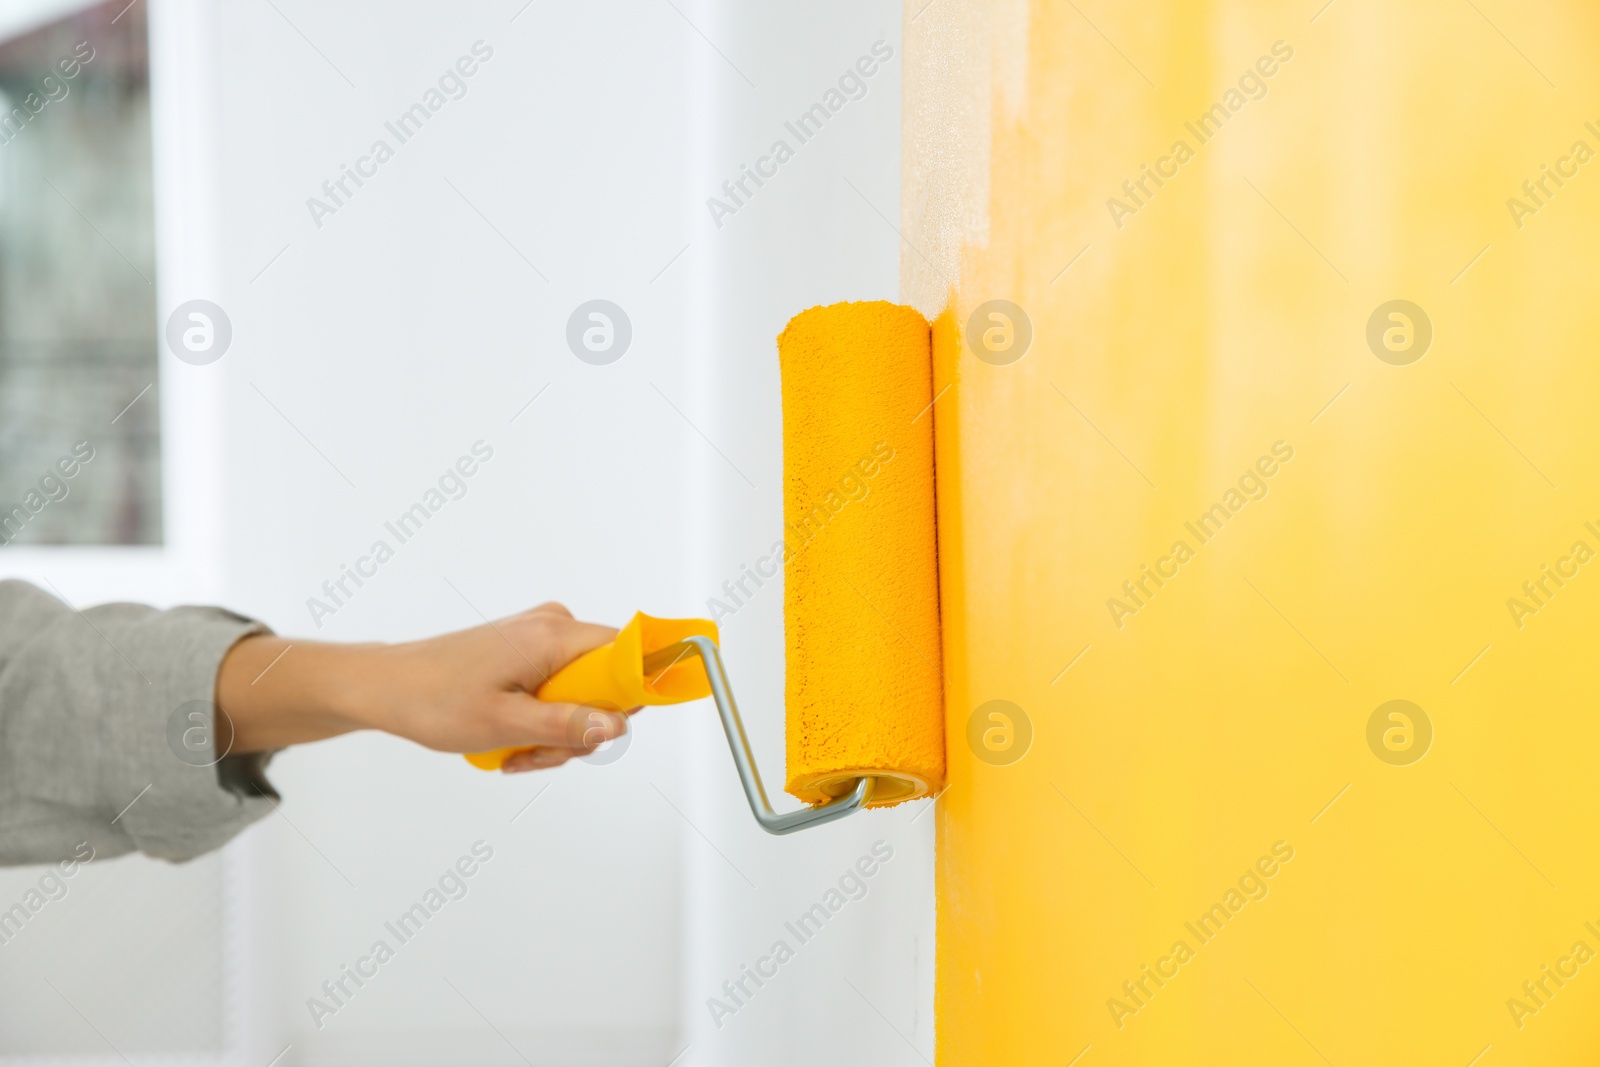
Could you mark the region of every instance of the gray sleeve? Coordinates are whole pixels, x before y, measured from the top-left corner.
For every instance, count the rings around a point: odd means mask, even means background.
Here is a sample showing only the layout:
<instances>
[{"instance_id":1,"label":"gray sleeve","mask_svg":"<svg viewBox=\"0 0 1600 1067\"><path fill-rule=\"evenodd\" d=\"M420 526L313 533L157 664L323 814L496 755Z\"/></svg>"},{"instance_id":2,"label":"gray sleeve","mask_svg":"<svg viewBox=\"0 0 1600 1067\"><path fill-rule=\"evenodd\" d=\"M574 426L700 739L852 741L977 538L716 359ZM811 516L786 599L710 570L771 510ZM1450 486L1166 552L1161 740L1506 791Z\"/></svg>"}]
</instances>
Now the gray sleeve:
<instances>
[{"instance_id":1,"label":"gray sleeve","mask_svg":"<svg viewBox=\"0 0 1600 1067\"><path fill-rule=\"evenodd\" d=\"M276 797L261 773L267 756L217 758L213 706L217 673L224 655L243 637L268 631L263 625L219 609L192 607L159 610L135 604L109 604L78 611L24 581L0 581L0 865L60 862L86 841L101 858L137 851L168 860L183 861L217 848L271 809ZM232 740L224 719L221 743Z\"/></svg>"}]
</instances>

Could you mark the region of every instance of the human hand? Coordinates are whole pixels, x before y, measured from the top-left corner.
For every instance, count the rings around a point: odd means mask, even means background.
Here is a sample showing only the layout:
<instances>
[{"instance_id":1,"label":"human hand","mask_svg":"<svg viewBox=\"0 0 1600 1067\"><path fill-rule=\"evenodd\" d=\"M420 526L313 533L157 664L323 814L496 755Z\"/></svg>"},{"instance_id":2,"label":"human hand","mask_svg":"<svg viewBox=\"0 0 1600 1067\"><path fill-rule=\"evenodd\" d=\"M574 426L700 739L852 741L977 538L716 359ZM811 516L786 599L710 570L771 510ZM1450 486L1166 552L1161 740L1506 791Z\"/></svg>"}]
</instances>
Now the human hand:
<instances>
[{"instance_id":1,"label":"human hand","mask_svg":"<svg viewBox=\"0 0 1600 1067\"><path fill-rule=\"evenodd\" d=\"M379 729L443 752L474 752L506 747L538 747L509 757L502 769L509 773L555 767L625 733L627 714L600 712L580 705L539 701L533 694L550 676L584 652L614 640L615 628L576 621L562 605L551 603L497 622L424 640L395 644L343 645L295 641L269 636L246 637L227 654L218 675L217 706L233 725L233 752L244 753L325 738L360 729ZM217 736L227 737L220 723Z\"/></svg>"}]
</instances>

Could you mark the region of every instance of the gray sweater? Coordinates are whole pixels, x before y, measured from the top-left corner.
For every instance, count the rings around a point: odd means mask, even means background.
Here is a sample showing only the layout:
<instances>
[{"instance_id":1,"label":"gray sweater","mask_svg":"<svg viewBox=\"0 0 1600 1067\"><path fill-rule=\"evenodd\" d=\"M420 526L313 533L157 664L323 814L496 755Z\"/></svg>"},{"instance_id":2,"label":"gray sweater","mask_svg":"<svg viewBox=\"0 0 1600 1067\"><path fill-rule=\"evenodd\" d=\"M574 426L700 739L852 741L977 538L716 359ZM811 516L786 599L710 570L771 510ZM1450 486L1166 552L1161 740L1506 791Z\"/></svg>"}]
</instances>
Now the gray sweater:
<instances>
[{"instance_id":1,"label":"gray sweater","mask_svg":"<svg viewBox=\"0 0 1600 1067\"><path fill-rule=\"evenodd\" d=\"M270 812L277 797L262 775L267 755L218 757L212 707L218 669L225 654L240 638L267 631L263 625L216 608L181 607L163 611L135 604L109 604L78 611L29 583L0 580L0 865L56 863L68 858L86 841L98 858L138 851L167 860L184 861L221 846L253 821ZM224 724L220 741L227 745L230 733Z\"/></svg>"}]
</instances>

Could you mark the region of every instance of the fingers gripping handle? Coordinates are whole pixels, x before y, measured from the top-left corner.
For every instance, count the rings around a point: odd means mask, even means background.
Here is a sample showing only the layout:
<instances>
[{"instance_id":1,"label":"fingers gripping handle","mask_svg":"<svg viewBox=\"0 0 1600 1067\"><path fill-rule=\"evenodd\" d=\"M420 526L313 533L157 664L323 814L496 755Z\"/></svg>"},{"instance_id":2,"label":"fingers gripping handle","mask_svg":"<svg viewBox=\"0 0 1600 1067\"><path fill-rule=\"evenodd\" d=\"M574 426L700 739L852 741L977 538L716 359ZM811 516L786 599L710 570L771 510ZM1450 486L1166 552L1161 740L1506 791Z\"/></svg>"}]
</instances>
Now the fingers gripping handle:
<instances>
[{"instance_id":1,"label":"fingers gripping handle","mask_svg":"<svg viewBox=\"0 0 1600 1067\"><path fill-rule=\"evenodd\" d=\"M611 643L586 652L545 681L534 694L537 699L548 702L581 704L619 710L645 705L665 705L685 702L712 695L701 658L686 651L665 664L653 663L646 669L646 655L696 636L715 642L719 635L715 623L699 619L661 619L637 613ZM509 747L464 756L472 765L485 770L498 770L513 754L533 750L529 747Z\"/></svg>"},{"instance_id":2,"label":"fingers gripping handle","mask_svg":"<svg viewBox=\"0 0 1600 1067\"><path fill-rule=\"evenodd\" d=\"M542 685L536 694L540 699L589 704L604 700L619 707L682 702L712 695L749 805L759 825L769 833L779 835L834 821L870 804L879 779L868 775L855 780L850 792L826 804L780 814L770 804L717 648L715 624L702 620L660 620L637 614L612 644L588 652ZM467 760L484 769L497 769L516 749L501 749L494 752L468 755Z\"/></svg>"}]
</instances>

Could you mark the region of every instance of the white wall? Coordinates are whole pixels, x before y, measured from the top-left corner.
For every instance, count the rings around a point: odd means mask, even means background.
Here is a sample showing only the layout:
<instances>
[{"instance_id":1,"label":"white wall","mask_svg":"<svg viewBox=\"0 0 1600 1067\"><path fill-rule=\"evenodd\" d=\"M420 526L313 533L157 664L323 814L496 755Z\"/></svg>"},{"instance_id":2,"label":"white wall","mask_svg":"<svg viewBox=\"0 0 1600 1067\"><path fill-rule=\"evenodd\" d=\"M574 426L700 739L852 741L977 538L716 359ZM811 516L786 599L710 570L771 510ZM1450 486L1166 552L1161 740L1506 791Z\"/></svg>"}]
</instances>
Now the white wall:
<instances>
[{"instance_id":1,"label":"white wall","mask_svg":"<svg viewBox=\"0 0 1600 1067\"><path fill-rule=\"evenodd\" d=\"M778 536L780 498L776 332L810 303L897 296L899 8L881 0L773 9L706 0L464 4L155 1L155 15L204 72L201 86L169 85L165 108L211 149L168 151L163 218L184 249L163 263L162 312L191 296L216 300L233 320L233 349L208 368L164 361L163 382L185 529L196 532L139 584L117 579L118 561L28 557L67 574L73 596L214 597L289 634L348 641L419 637L559 598L584 617L620 622L634 610L691 616ZM648 711L621 761L504 779L384 736L354 736L285 752L271 769L285 804L182 892L229 884L219 914L234 987L223 1028L240 1063L320 1064L526 1063L668 1064L920 1062L932 1053L932 818L898 808L782 839L764 836L749 817L711 707ZM723 624L727 656L772 793L782 797L782 593L773 584ZM480 838L496 850L463 900L449 906L319 1031L305 1003ZM319 630L305 604L478 439L495 449L463 499L453 502ZM703 202L882 38L896 57L736 215L715 228ZM869 887L720 1029L705 1005L880 838L895 850ZM384 128L480 38L495 56L335 214L314 226L305 201L388 132ZM633 347L613 366L587 366L566 350L564 324L577 303L602 296L632 318ZM105 966L127 986L150 961L117 957ZM86 1030L58 1050L105 1055ZM176 915L184 898L146 878Z\"/></svg>"},{"instance_id":2,"label":"white wall","mask_svg":"<svg viewBox=\"0 0 1600 1067\"><path fill-rule=\"evenodd\" d=\"M689 31L669 6L641 0L596 6L510 3L487 5L219 5L223 289L238 337L221 369L228 383L228 599L285 631L342 640L402 639L470 625L557 598L583 617L621 622L635 609L680 616L699 607L684 589L685 527L676 500L703 443L660 394L683 404L684 264L656 277L686 242L682 156ZM503 779L384 736L357 736L289 752L273 768L285 813L254 835L262 1063L288 1041L295 1063L665 1062L677 1032L676 969L681 947L681 821L656 791L680 791L682 734L670 710L641 717L630 751L617 764ZM304 1002L481 837L496 850L465 900L450 907L319 1032ZM318 632L304 603L480 439L495 450L462 499L449 505ZM565 346L565 320L578 303L598 296L621 304L634 324L631 349L610 367L582 364ZM494 53L414 139L402 145L384 129L479 39ZM398 151L337 213L314 226L305 201L382 136Z\"/></svg>"}]
</instances>

